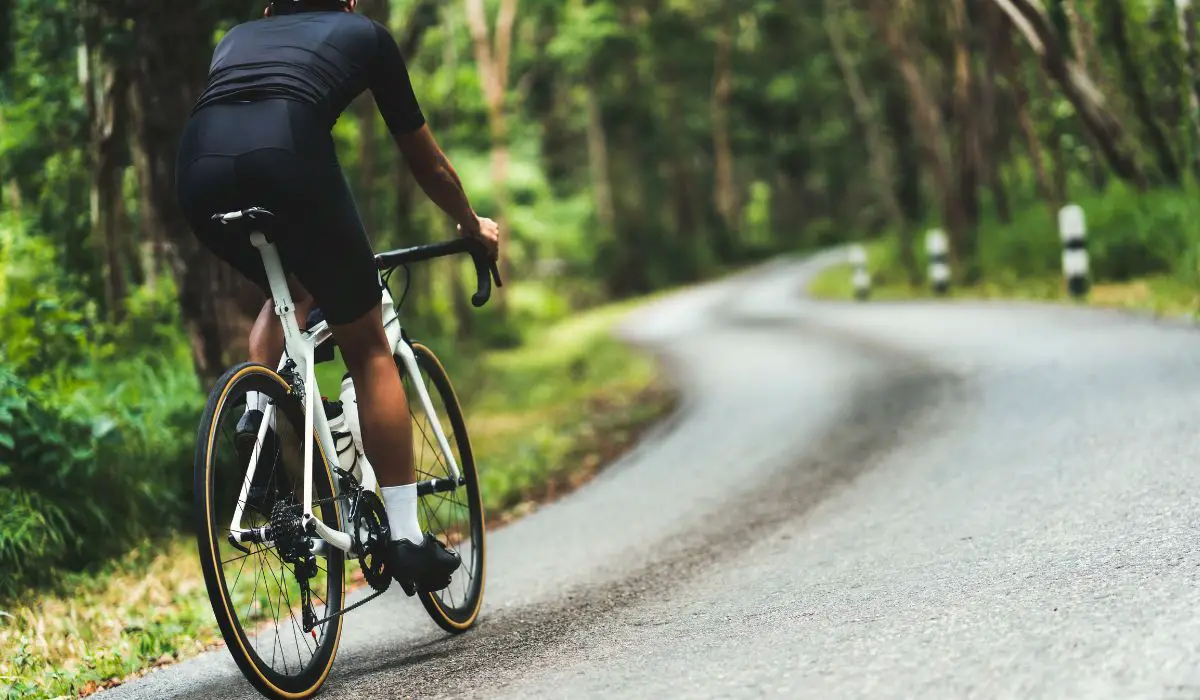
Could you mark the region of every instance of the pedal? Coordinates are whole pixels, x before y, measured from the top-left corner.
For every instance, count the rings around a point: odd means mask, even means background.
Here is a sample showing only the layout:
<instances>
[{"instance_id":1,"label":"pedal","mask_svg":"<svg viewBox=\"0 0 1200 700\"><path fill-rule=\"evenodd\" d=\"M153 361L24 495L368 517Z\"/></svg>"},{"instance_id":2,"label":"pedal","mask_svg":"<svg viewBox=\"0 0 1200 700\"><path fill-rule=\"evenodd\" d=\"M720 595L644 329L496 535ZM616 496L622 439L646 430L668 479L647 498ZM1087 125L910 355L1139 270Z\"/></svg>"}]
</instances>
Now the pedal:
<instances>
[{"instance_id":1,"label":"pedal","mask_svg":"<svg viewBox=\"0 0 1200 700\"><path fill-rule=\"evenodd\" d=\"M398 581L399 584L408 597L413 597L417 591L415 583L407 581Z\"/></svg>"}]
</instances>

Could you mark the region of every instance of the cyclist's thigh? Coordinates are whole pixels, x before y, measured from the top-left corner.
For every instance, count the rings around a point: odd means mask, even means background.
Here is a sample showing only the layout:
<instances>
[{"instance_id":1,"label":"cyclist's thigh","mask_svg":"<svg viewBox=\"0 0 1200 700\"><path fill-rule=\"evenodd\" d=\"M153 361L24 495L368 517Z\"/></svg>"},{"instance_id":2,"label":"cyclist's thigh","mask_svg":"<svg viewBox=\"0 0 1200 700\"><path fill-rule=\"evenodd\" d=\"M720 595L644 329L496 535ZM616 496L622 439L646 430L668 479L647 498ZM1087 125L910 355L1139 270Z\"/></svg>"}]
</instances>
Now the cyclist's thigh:
<instances>
[{"instance_id":1,"label":"cyclist's thigh","mask_svg":"<svg viewBox=\"0 0 1200 700\"><path fill-rule=\"evenodd\" d=\"M314 216L296 231L296 241L300 246L289 252L296 275L314 297L331 325L348 324L377 309L381 302L382 286L371 246L348 186L339 169L334 173L327 173L328 185L322 188Z\"/></svg>"},{"instance_id":2,"label":"cyclist's thigh","mask_svg":"<svg viewBox=\"0 0 1200 700\"><path fill-rule=\"evenodd\" d=\"M333 142L327 127L301 104L292 108L292 130L296 140L293 193L294 208L287 220L286 240L281 240L280 248L285 264L312 295L330 323L340 325L354 321L380 306L382 286L371 246L349 186L337 161Z\"/></svg>"},{"instance_id":3,"label":"cyclist's thigh","mask_svg":"<svg viewBox=\"0 0 1200 700\"><path fill-rule=\"evenodd\" d=\"M215 213L233 211L250 206L243 197L245 193L237 188L233 159L225 156L204 156L194 160L177 174L177 187L180 205L186 219L200 242L220 259L231 265L269 296L270 291L260 256L246 235L237 233L210 218Z\"/></svg>"},{"instance_id":4,"label":"cyclist's thigh","mask_svg":"<svg viewBox=\"0 0 1200 700\"><path fill-rule=\"evenodd\" d=\"M275 100L260 103L216 105L200 111L189 120L181 140L177 168L177 194L182 211L202 244L254 282L269 296L270 292L260 254L244 233L211 220L212 214L242 209L252 206L264 206L273 211L289 207L295 195L295 184L276 182L276 173L292 174L295 164L290 150L293 144L286 102ZM261 153L260 172L244 174L238 164L245 153Z\"/></svg>"}]
</instances>

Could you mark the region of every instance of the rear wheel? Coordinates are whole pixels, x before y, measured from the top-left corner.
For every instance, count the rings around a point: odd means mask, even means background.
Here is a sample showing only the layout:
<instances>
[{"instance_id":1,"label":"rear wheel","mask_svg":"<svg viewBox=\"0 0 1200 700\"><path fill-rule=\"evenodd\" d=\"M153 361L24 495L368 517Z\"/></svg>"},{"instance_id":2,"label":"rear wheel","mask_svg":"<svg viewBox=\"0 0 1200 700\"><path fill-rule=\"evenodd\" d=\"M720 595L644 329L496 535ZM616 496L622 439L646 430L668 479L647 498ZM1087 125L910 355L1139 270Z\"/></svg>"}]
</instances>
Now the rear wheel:
<instances>
[{"instance_id":1,"label":"rear wheel","mask_svg":"<svg viewBox=\"0 0 1200 700\"><path fill-rule=\"evenodd\" d=\"M461 409L445 369L431 350L420 343L413 343L412 348L422 376L415 378L408 376L398 357L412 418L414 441L414 464L418 482L450 480L451 473L432 426L438 420L459 468L461 480L456 489L424 494L420 499L419 516L423 529L431 533L461 558L461 565L453 575L450 586L440 591L417 594L426 610L436 623L448 632L461 633L473 627L481 608L484 588L485 553L485 529L476 466ZM425 386L436 417L428 415L423 409L415 387L417 380Z\"/></svg>"},{"instance_id":2,"label":"rear wheel","mask_svg":"<svg viewBox=\"0 0 1200 700\"><path fill-rule=\"evenodd\" d=\"M345 559L337 549L327 558L312 555L300 523L301 510L304 419L302 406L290 392L288 384L277 373L262 365L244 364L229 370L218 382L210 396L199 428L195 461L195 513L199 555L212 608L230 653L249 683L267 697L293 699L311 697L324 684L335 657L343 622L340 615L305 632L305 608L313 622L342 609ZM236 442L237 424L245 412L249 392L257 392L264 400L269 429L261 441L251 438L249 443L259 445L255 482L265 486L242 502L242 487L250 457L240 457ZM317 441L313 440L313 515L332 528L339 528L339 516L330 469ZM255 532L250 541L232 542L230 538L234 507L244 502L240 530Z\"/></svg>"}]
</instances>

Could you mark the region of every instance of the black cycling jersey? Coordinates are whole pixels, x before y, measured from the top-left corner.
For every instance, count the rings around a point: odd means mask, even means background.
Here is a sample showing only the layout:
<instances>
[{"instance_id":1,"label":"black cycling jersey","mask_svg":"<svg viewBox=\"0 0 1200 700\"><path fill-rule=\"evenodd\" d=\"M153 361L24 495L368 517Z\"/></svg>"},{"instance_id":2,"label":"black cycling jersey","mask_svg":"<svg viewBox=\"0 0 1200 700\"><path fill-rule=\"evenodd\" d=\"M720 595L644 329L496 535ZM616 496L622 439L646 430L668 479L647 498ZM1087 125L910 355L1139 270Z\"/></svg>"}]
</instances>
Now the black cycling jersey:
<instances>
[{"instance_id":1,"label":"black cycling jersey","mask_svg":"<svg viewBox=\"0 0 1200 700\"><path fill-rule=\"evenodd\" d=\"M389 129L395 136L415 131L426 123L412 88L406 65L392 35L382 26L364 16L344 12L312 11L266 18L234 26L219 44L212 59L208 85L197 101L193 113L212 104L285 98L317 107L331 128L349 104L369 88Z\"/></svg>"}]
</instances>

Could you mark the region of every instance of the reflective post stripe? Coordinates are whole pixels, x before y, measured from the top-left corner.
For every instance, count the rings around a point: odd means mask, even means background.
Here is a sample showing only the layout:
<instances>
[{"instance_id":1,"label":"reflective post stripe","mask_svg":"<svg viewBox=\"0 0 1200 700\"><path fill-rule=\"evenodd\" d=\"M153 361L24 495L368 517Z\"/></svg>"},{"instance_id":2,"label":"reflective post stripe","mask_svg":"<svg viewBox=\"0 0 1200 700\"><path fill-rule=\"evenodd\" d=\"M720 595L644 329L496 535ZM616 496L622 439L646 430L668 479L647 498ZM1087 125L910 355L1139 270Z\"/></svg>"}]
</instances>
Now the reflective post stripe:
<instances>
[{"instance_id":1,"label":"reflective post stripe","mask_svg":"<svg viewBox=\"0 0 1200 700\"><path fill-rule=\"evenodd\" d=\"M855 245L849 249L848 259L853 269L852 281L855 298L861 301L866 299L870 296L871 288L871 278L867 266L867 254L862 245Z\"/></svg>"},{"instance_id":2,"label":"reflective post stripe","mask_svg":"<svg viewBox=\"0 0 1200 700\"><path fill-rule=\"evenodd\" d=\"M1059 232L1063 247L1062 260L1063 271L1069 293L1074 297L1083 297L1088 293L1090 286L1088 253L1086 247L1086 220L1082 207L1076 204L1068 204L1060 209L1058 216Z\"/></svg>"},{"instance_id":3,"label":"reflective post stripe","mask_svg":"<svg viewBox=\"0 0 1200 700\"><path fill-rule=\"evenodd\" d=\"M944 295L948 292L950 283L950 271L948 260L949 247L946 235L941 229L932 229L926 235L926 248L929 264L928 274L933 292L938 295Z\"/></svg>"}]
</instances>

